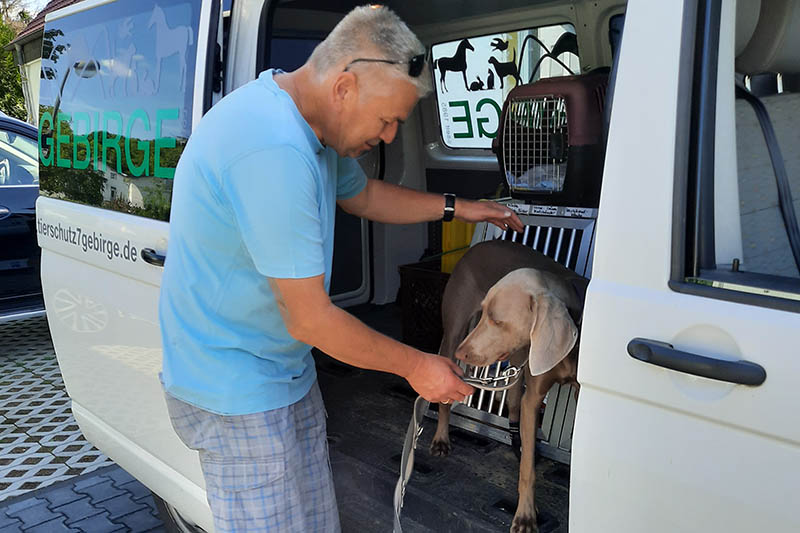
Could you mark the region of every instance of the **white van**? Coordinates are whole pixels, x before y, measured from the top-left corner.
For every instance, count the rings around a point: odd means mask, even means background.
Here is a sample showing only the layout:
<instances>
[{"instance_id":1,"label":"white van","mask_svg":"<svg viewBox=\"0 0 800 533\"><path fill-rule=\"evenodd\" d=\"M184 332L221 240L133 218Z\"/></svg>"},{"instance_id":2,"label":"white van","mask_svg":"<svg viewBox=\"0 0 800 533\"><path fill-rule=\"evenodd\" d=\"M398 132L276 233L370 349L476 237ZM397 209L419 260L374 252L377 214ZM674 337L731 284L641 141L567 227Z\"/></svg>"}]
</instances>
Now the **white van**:
<instances>
[{"instance_id":1,"label":"white van","mask_svg":"<svg viewBox=\"0 0 800 533\"><path fill-rule=\"evenodd\" d=\"M431 2L388 2L431 49L435 94L421 101L392 144L361 160L372 177L421 189L481 198L505 187L530 230L523 235L498 235L479 227L479 238L505 238L533 245L591 278L583 320L579 369L580 401L560 395L547 406L560 411L558 447L569 459L569 530L573 532L800 532L800 386L800 274L800 241L795 213L800 195L800 0L618 0ZM271 66L294 69L355 2L320 0L87 0L47 16L40 102L40 196L36 209L44 296L51 333L75 417L87 438L164 500L171 528L213 530L197 456L183 446L169 423L158 375L162 363L157 304L164 257L169 255L168 224L173 170L192 128L217 100ZM563 151L548 177L532 185L509 165L518 156L500 142L500 164L491 144L499 134L525 121L501 123L503 105L514 85L570 74L607 74L607 90L596 92L601 112L611 123L603 133L604 158L586 170L597 173L599 198L582 190L596 183L568 166L566 131L574 114L565 106L547 149ZM342 306L393 302L400 284L397 269L439 249L436 226L382 226L343 216L338 220L332 296ZM776 140L786 171L772 163L753 105L736 97L736 81L760 93ZM480 513L482 503L467 499L457 504L461 529ZM466 70L446 70L438 59L465 56ZM454 523L421 525L419 531L450 531ZM502 430L502 412L486 415L494 431ZM577 196L556 194L566 182ZM362 469L379 477L386 469Z\"/></svg>"}]
</instances>

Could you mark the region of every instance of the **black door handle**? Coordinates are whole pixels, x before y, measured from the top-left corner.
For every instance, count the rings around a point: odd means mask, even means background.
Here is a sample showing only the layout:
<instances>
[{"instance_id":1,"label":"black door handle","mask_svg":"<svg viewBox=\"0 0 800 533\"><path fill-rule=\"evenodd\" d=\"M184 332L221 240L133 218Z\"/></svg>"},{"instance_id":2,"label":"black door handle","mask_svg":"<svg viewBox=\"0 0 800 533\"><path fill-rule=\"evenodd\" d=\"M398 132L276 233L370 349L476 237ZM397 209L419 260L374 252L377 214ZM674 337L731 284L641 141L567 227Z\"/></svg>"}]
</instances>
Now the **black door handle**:
<instances>
[{"instance_id":1,"label":"black door handle","mask_svg":"<svg viewBox=\"0 0 800 533\"><path fill-rule=\"evenodd\" d=\"M163 267L166 257L166 255L159 254L154 250L150 248L143 248L141 251L141 257L148 263L155 266Z\"/></svg>"},{"instance_id":2,"label":"black door handle","mask_svg":"<svg viewBox=\"0 0 800 533\"><path fill-rule=\"evenodd\" d=\"M755 363L747 361L728 361L716 359L674 349L671 344L640 338L635 338L627 344L627 351L635 359L673 370L716 380L746 385L757 386L762 384L766 378L766 372L763 367Z\"/></svg>"}]
</instances>

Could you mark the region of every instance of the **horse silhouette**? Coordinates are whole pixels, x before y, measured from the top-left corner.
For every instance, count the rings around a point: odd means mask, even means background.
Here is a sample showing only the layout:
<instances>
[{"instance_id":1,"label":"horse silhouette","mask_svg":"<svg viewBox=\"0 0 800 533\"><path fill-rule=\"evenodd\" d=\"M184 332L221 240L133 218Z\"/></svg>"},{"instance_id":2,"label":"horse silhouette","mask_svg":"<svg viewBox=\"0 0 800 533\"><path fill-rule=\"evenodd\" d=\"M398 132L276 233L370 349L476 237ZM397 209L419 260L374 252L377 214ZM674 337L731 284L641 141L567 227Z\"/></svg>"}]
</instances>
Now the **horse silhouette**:
<instances>
[{"instance_id":1,"label":"horse silhouette","mask_svg":"<svg viewBox=\"0 0 800 533\"><path fill-rule=\"evenodd\" d=\"M193 33L191 28L187 26L177 26L171 29L166 20L166 16L161 8L156 4L148 24L148 29L155 27L156 36L155 40L156 74L155 80L156 90L160 90L160 80L163 59L168 58L175 54L178 55L180 67L180 91L184 90L186 85L187 69L187 52L189 45L193 44Z\"/></svg>"},{"instance_id":2,"label":"horse silhouette","mask_svg":"<svg viewBox=\"0 0 800 533\"><path fill-rule=\"evenodd\" d=\"M440 87L443 92L447 92L445 76L448 71L457 72L461 72L464 80L465 89L469 90L466 73L467 68L466 53L467 50L475 51L473 47L467 39L463 39L459 44L455 55L451 57L445 57L439 58L436 62L436 68L438 68L440 73Z\"/></svg>"}]
</instances>

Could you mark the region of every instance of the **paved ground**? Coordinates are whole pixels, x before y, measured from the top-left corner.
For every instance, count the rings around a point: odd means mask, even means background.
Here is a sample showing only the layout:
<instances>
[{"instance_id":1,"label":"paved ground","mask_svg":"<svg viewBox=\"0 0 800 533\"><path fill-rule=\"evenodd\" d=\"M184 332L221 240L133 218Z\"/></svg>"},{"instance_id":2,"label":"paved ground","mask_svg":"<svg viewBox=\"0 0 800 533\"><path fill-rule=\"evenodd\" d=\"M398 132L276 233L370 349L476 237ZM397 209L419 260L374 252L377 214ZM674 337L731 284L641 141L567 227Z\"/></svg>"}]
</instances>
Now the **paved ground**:
<instances>
[{"instance_id":1,"label":"paved ground","mask_svg":"<svg viewBox=\"0 0 800 533\"><path fill-rule=\"evenodd\" d=\"M164 531L150 492L86 441L75 424L53 352L46 321L42 318L11 324L0 324L0 533L81 531L89 533L112 531ZM343 532L348 533L391 531L391 502L404 435L415 394L403 380L388 374L355 369L317 353L318 377L328 411L328 429L332 463ZM427 451L436 422L427 419L415 462L415 473L407 492L403 529L409 533L473 532L496 533L508 531L516 502L517 462L508 446L453 427L450 435L455 449L448 458L433 458ZM537 461L537 501L541 533L566 533L569 479L569 467L543 458ZM374 328L399 338L399 310L388 305L384 310L366 306L362 317Z\"/></svg>"},{"instance_id":2,"label":"paved ground","mask_svg":"<svg viewBox=\"0 0 800 533\"><path fill-rule=\"evenodd\" d=\"M58 367L45 318L36 318L18 322L0 324L0 533L81 531L89 533L112 531L163 531L150 491L85 440L71 414L70 405Z\"/></svg>"}]
</instances>

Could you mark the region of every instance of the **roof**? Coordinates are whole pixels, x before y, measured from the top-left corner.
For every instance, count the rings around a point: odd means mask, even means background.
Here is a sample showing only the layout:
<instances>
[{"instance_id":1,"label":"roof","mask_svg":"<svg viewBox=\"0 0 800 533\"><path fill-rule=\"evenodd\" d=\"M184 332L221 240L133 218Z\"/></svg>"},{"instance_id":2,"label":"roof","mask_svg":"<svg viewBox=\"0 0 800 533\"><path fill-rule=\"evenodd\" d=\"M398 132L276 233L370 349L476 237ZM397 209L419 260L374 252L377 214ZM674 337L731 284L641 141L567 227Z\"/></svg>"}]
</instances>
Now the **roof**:
<instances>
[{"instance_id":1,"label":"roof","mask_svg":"<svg viewBox=\"0 0 800 533\"><path fill-rule=\"evenodd\" d=\"M49 13L76 3L82 0L51 0L31 21L9 44L6 48L11 47L15 44L20 44L41 36L43 33L45 22L45 16Z\"/></svg>"}]
</instances>

